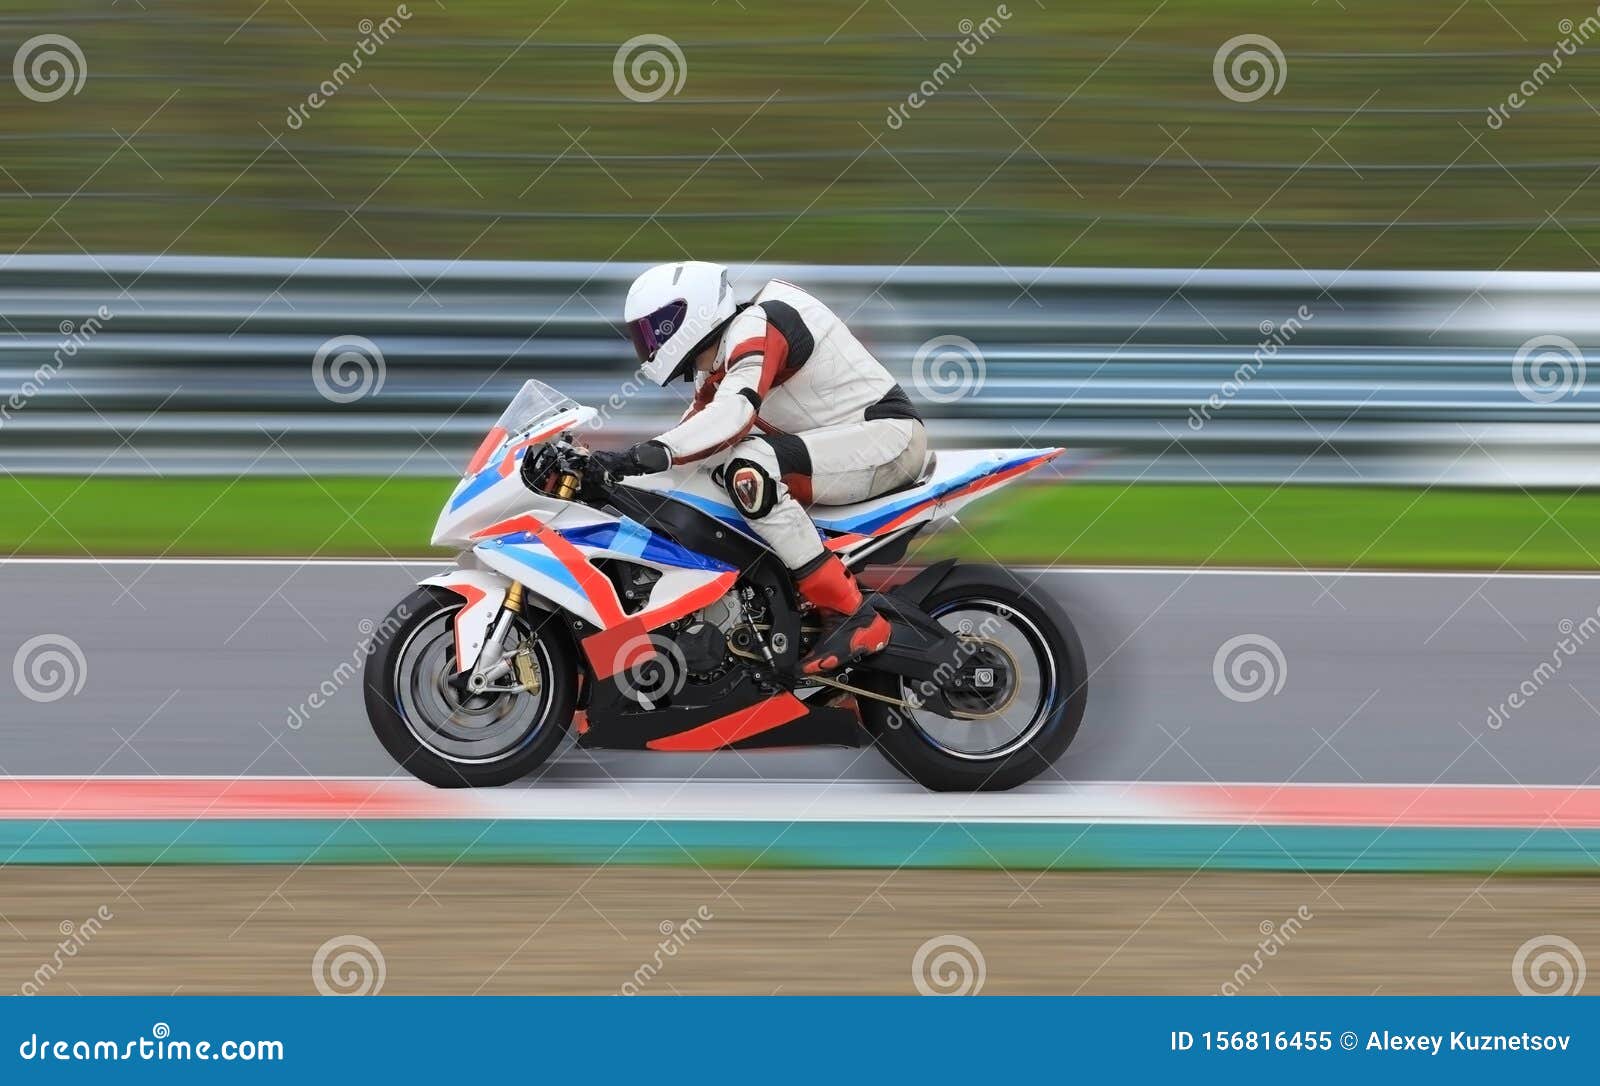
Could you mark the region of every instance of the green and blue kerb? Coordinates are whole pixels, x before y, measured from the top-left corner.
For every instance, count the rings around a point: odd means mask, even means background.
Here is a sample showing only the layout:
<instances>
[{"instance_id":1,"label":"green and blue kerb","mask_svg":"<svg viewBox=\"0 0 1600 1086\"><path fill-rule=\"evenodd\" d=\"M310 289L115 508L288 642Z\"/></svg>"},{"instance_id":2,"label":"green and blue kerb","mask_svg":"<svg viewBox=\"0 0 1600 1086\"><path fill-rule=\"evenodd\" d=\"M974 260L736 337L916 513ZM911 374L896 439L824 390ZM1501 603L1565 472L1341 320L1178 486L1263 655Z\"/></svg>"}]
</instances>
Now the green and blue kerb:
<instances>
[{"instance_id":1,"label":"green and blue kerb","mask_svg":"<svg viewBox=\"0 0 1600 1086\"><path fill-rule=\"evenodd\" d=\"M688 865L724 868L863 868L1600 874L1600 788L1556 786L1307 784L1091 783L962 796L882 788L869 782L650 782L557 789L442 790L399 778L0 778L0 864L407 864Z\"/></svg>"}]
</instances>

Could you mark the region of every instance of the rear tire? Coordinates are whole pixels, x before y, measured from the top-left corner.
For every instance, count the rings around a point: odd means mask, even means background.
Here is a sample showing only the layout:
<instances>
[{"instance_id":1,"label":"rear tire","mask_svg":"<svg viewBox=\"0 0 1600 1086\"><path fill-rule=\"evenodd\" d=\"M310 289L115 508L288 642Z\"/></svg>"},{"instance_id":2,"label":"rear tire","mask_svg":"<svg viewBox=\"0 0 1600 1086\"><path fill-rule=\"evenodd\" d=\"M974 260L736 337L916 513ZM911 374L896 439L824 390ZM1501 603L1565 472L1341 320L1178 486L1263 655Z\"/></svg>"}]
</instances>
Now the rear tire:
<instances>
[{"instance_id":1,"label":"rear tire","mask_svg":"<svg viewBox=\"0 0 1600 1086\"><path fill-rule=\"evenodd\" d=\"M951 732L952 720L925 709L912 712L874 699L860 698L862 717L884 755L906 776L934 791L994 791L1011 789L1044 773L1067 750L1081 723L1087 703L1087 671L1081 642L1063 607L1053 599L1020 581L1011 571L992 565L957 565L919 605L933 617L969 610L1014 614L1016 628L1039 657L1017 663L1022 670L1039 667L1040 705L1016 738L991 752L961 752L934 737L933 728ZM865 687L897 698L904 694L900 677L869 671L856 680Z\"/></svg>"},{"instance_id":2,"label":"rear tire","mask_svg":"<svg viewBox=\"0 0 1600 1086\"><path fill-rule=\"evenodd\" d=\"M378 740L403 768L421 780L441 788L497 786L516 781L546 761L559 746L572 721L577 691L577 659L563 625L541 612L531 612L524 628L540 673L540 693L501 694L467 704L442 681L454 672L453 621L465 600L440 586L421 586L402 601L383 622L365 666L363 685L368 719Z\"/></svg>"}]
</instances>

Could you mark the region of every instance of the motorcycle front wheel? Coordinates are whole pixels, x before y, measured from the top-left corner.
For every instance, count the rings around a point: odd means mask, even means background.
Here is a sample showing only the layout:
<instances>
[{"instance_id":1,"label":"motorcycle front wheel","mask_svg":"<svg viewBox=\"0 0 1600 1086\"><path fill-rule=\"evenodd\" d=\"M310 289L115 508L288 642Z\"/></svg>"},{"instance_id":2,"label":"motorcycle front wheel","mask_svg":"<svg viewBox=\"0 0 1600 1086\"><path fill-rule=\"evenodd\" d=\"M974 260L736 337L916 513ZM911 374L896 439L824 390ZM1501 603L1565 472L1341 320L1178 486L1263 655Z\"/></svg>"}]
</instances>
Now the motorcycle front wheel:
<instances>
[{"instance_id":1,"label":"motorcycle front wheel","mask_svg":"<svg viewBox=\"0 0 1600 1086\"><path fill-rule=\"evenodd\" d=\"M422 586L397 605L381 625L365 665L363 683L368 719L378 740L403 768L425 782L444 788L497 786L518 780L546 761L560 745L573 717L577 687L577 660L570 640L556 618L534 611L516 619L507 638L510 650L521 657L496 689L469 695L456 682L454 620L464 602L457 594L438 586Z\"/></svg>"},{"instance_id":2,"label":"motorcycle front wheel","mask_svg":"<svg viewBox=\"0 0 1600 1086\"><path fill-rule=\"evenodd\" d=\"M920 603L922 610L961 639L969 655L946 670L947 688L931 689L926 683L881 673L864 674L863 686L921 708L911 709L868 698L859 699L862 715L883 754L904 774L933 791L987 791L1011 789L1046 772L1067 749L1081 724L1087 702L1087 673L1081 641L1061 605L1008 570L990 565L959 565Z\"/></svg>"}]
</instances>

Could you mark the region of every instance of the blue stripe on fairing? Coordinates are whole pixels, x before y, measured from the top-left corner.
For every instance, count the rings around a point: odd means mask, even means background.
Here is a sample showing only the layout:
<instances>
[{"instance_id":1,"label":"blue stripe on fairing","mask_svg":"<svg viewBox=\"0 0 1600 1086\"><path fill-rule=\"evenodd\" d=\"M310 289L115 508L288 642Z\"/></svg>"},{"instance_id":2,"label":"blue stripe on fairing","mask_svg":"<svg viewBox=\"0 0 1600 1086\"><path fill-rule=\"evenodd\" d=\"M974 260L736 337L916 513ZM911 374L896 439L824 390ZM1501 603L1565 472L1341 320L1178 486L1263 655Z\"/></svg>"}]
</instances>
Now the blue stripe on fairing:
<instances>
[{"instance_id":1,"label":"blue stripe on fairing","mask_svg":"<svg viewBox=\"0 0 1600 1086\"><path fill-rule=\"evenodd\" d=\"M1042 455L1036 452L1029 453L1005 462L978 465L964 473L934 487L909 492L905 498L893 504L852 517L840 518L812 517L817 524L828 531L870 534L905 511L932 498L943 496L972 482Z\"/></svg>"},{"instance_id":2,"label":"blue stripe on fairing","mask_svg":"<svg viewBox=\"0 0 1600 1086\"><path fill-rule=\"evenodd\" d=\"M651 531L640 524L624 516L617 526L610 547L613 551L632 556L641 556L653 538Z\"/></svg>"},{"instance_id":3,"label":"blue stripe on fairing","mask_svg":"<svg viewBox=\"0 0 1600 1086\"><path fill-rule=\"evenodd\" d=\"M478 472L464 488L452 498L448 508L453 512L481 494L505 477L500 475L500 460L492 458L490 464ZM516 452L513 457L513 463L519 464L527 450L523 449Z\"/></svg>"},{"instance_id":4,"label":"blue stripe on fairing","mask_svg":"<svg viewBox=\"0 0 1600 1086\"><path fill-rule=\"evenodd\" d=\"M750 527L732 506L724 506L717 502L681 491L666 491L664 496L691 506L710 515L719 521L737 530L743 535L765 546L766 542ZM824 534L819 527L818 533L820 538Z\"/></svg>"},{"instance_id":5,"label":"blue stripe on fairing","mask_svg":"<svg viewBox=\"0 0 1600 1086\"><path fill-rule=\"evenodd\" d=\"M558 530L559 534L574 544L628 554L663 565L714 572L727 572L736 568L711 557L692 551L630 519L624 518L618 523L597 524Z\"/></svg>"},{"instance_id":6,"label":"blue stripe on fairing","mask_svg":"<svg viewBox=\"0 0 1600 1086\"><path fill-rule=\"evenodd\" d=\"M515 543L507 544L502 540L498 550L523 565L550 578L587 599L587 595L576 579L557 558L541 545L533 543Z\"/></svg>"},{"instance_id":7,"label":"blue stripe on fairing","mask_svg":"<svg viewBox=\"0 0 1600 1086\"><path fill-rule=\"evenodd\" d=\"M724 505L720 502L678 489L673 489L663 495L677 502L682 502L686 505L690 505L704 513L708 513L724 523L740 529L744 528L744 523L739 516L739 512L731 505Z\"/></svg>"},{"instance_id":8,"label":"blue stripe on fairing","mask_svg":"<svg viewBox=\"0 0 1600 1086\"><path fill-rule=\"evenodd\" d=\"M453 496L449 504L450 511L454 512L492 486L497 479L497 468L481 471L475 476ZM490 478L490 471L496 472L496 478Z\"/></svg>"},{"instance_id":9,"label":"blue stripe on fairing","mask_svg":"<svg viewBox=\"0 0 1600 1086\"><path fill-rule=\"evenodd\" d=\"M753 534L735 509L731 506L682 491L675 490L665 492L664 496L691 506L746 534Z\"/></svg>"}]
</instances>

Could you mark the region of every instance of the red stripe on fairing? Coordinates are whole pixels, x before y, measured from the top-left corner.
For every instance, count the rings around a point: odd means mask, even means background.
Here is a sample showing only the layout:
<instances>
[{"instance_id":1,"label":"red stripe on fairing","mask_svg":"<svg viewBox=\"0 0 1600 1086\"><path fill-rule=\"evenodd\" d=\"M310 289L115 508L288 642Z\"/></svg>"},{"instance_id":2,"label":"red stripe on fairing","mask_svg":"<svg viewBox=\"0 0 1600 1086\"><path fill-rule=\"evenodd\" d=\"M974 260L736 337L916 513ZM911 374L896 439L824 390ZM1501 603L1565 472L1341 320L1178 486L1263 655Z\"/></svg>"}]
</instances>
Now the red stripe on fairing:
<instances>
[{"instance_id":1,"label":"red stripe on fairing","mask_svg":"<svg viewBox=\"0 0 1600 1086\"><path fill-rule=\"evenodd\" d=\"M636 651L625 652L632 640L643 637L649 631L701 608L721 597L738 578L734 570L718 574L712 581L656 608L631 617L625 614L612 582L590 563L586 555L573 544L533 516L525 514L494 524L473 534L473 539L498 537L518 532L531 532L547 547L576 579L595 609L602 628L581 642L598 678L604 678L649 659L653 652L642 644Z\"/></svg>"},{"instance_id":2,"label":"red stripe on fairing","mask_svg":"<svg viewBox=\"0 0 1600 1086\"><path fill-rule=\"evenodd\" d=\"M737 578L737 572L730 571L719 575L711 581L662 606L641 613L620 624L603 629L583 639L581 644L593 667L597 678L605 678L631 667L635 667L654 656L654 650L642 643L630 650L630 642L643 639L648 632L691 613L717 600L729 590Z\"/></svg>"},{"instance_id":3,"label":"red stripe on fairing","mask_svg":"<svg viewBox=\"0 0 1600 1086\"><path fill-rule=\"evenodd\" d=\"M488 592L469 583L446 583L441 586L462 597L466 602L456 613L452 624L457 664L457 671L462 670L463 653L461 639L461 620L468 610L486 597Z\"/></svg>"},{"instance_id":4,"label":"red stripe on fairing","mask_svg":"<svg viewBox=\"0 0 1600 1086\"><path fill-rule=\"evenodd\" d=\"M475 475L484 468L490 456L508 434L505 428L497 426L490 430L474 454L466 469L466 474Z\"/></svg>"},{"instance_id":5,"label":"red stripe on fairing","mask_svg":"<svg viewBox=\"0 0 1600 1086\"><path fill-rule=\"evenodd\" d=\"M807 712L806 705L792 694L785 692L767 700L682 732L646 742L647 747L653 750L679 752L701 752L714 751L801 717Z\"/></svg>"},{"instance_id":6,"label":"red stripe on fairing","mask_svg":"<svg viewBox=\"0 0 1600 1086\"><path fill-rule=\"evenodd\" d=\"M737 572L729 571L717 575L712 581L656 608L641 613L637 618L648 629L653 629L689 614L716 601L732 587L738 576Z\"/></svg>"},{"instance_id":7,"label":"red stripe on fairing","mask_svg":"<svg viewBox=\"0 0 1600 1086\"><path fill-rule=\"evenodd\" d=\"M619 672L638 667L656 656L654 648L646 639L647 629L635 619L606 627L582 639L580 643L593 668L596 679L606 679Z\"/></svg>"},{"instance_id":8,"label":"red stripe on fairing","mask_svg":"<svg viewBox=\"0 0 1600 1086\"><path fill-rule=\"evenodd\" d=\"M675 600L631 617L622 612L622 604L610 579L591 565L588 556L536 517L523 513L522 517L513 517L471 534L474 539L487 539L519 532L533 533L577 580L600 620L600 630L581 641L596 678L609 678L654 656L649 646L638 645L637 651L626 651L630 641L716 601L737 581L740 574L728 571Z\"/></svg>"},{"instance_id":9,"label":"red stripe on fairing","mask_svg":"<svg viewBox=\"0 0 1600 1086\"><path fill-rule=\"evenodd\" d=\"M614 587L610 580L590 563L587 557L572 543L531 515L522 515L492 525L472 534L472 539L495 538L518 532L530 532L551 552L574 577L594 608L602 626L609 627L627 621Z\"/></svg>"}]
</instances>

